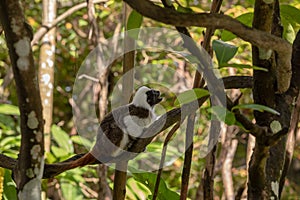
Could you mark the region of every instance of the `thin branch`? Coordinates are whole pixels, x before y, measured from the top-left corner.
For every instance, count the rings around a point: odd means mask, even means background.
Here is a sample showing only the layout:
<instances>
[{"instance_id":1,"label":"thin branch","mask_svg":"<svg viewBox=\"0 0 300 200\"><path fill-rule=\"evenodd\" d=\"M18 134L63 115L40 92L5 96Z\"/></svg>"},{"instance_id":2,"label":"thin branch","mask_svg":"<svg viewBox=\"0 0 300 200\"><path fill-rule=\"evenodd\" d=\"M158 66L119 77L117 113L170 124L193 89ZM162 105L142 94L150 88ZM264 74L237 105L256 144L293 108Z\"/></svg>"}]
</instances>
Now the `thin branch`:
<instances>
[{"instance_id":1,"label":"thin branch","mask_svg":"<svg viewBox=\"0 0 300 200\"><path fill-rule=\"evenodd\" d=\"M153 197L152 200L156 200L157 196L158 196L158 192L161 178L161 176L164 164L167 150L167 146L170 140L173 136L180 126L181 123L179 121L178 123L174 125L174 126L167 135L167 136L164 142L161 156L159 169L157 175L156 181L153 193Z\"/></svg>"},{"instance_id":2,"label":"thin branch","mask_svg":"<svg viewBox=\"0 0 300 200\"><path fill-rule=\"evenodd\" d=\"M216 28L210 27L212 28L207 28L205 32L203 43L202 45L204 49L212 55L210 51L211 51L210 45L211 37L213 36L215 29ZM210 13L219 13L222 3L222 0L214 0L211 5Z\"/></svg>"},{"instance_id":3,"label":"thin branch","mask_svg":"<svg viewBox=\"0 0 300 200\"><path fill-rule=\"evenodd\" d=\"M224 77L222 78L224 85L226 89L237 89L248 88L252 88L253 84L253 78L250 76L227 76L229 77ZM238 88L236 87L238 84Z\"/></svg>"},{"instance_id":4,"label":"thin branch","mask_svg":"<svg viewBox=\"0 0 300 200\"><path fill-rule=\"evenodd\" d=\"M227 141L229 144L227 147L227 151L225 159L223 165L222 170L222 174L224 189L225 196L227 200L234 200L234 189L232 177L232 165L234 157L238 144L238 139L234 139L230 138L234 135L235 130L234 127L227 127L227 131L226 135L228 135Z\"/></svg>"},{"instance_id":5,"label":"thin branch","mask_svg":"<svg viewBox=\"0 0 300 200\"><path fill-rule=\"evenodd\" d=\"M186 133L185 144L185 154L183 168L181 178L181 186L180 199L183 200L187 199L188 191L189 178L191 169L192 158L193 154L193 149L194 145L193 140L194 133L195 119L195 111L188 116L187 123Z\"/></svg>"},{"instance_id":6,"label":"thin branch","mask_svg":"<svg viewBox=\"0 0 300 200\"><path fill-rule=\"evenodd\" d=\"M235 114L236 120L240 122L246 130L248 130L253 136L258 137L267 136L267 128L259 126L259 125L253 123L247 118L242 114L241 114L239 110L238 111L237 109L232 112ZM231 110L235 104L236 103L232 102L228 97L227 99L227 106L228 110Z\"/></svg>"},{"instance_id":7,"label":"thin branch","mask_svg":"<svg viewBox=\"0 0 300 200\"><path fill-rule=\"evenodd\" d=\"M109 72L111 68L109 67L103 69L103 62L101 57L103 52L101 48L100 42L101 38L100 29L98 23L97 17L95 13L95 0L87 0L87 9L88 19L90 24L90 28L89 41L91 41L96 51L96 66L98 67L98 71L102 73L97 73L97 84L95 85L94 100L98 103L98 107L97 112L99 117L99 121L102 121L107 113L108 95L109 97L108 84L108 78ZM111 191L107 182L107 166L98 166L97 170L96 170L99 177L98 192L97 200L112 199Z\"/></svg>"},{"instance_id":8,"label":"thin branch","mask_svg":"<svg viewBox=\"0 0 300 200\"><path fill-rule=\"evenodd\" d=\"M185 145L186 149L184 159L184 163L182 175L181 190L180 199L185 199L187 198L189 178L190 172L191 164L193 149L193 141L195 117L195 113L191 113L188 117L188 120L186 132ZM184 46L199 60L201 60L202 55L193 39L192 38L187 28L183 26L175 26L177 30L181 35L184 42ZM208 66L204 66L205 69L203 71L197 70L194 79L193 88L203 87L205 81L204 81L202 73L207 77L208 81L214 82L210 78L214 79L216 78L212 72L208 69ZM175 7L169 2L165 0L162 0L163 5L171 10L175 11ZM210 40L210 36L206 37L205 46L206 51L208 52ZM198 63L198 69L201 69L201 65ZM183 35L187 35L189 37L183 37ZM219 7L221 6L216 6Z\"/></svg>"},{"instance_id":9,"label":"thin branch","mask_svg":"<svg viewBox=\"0 0 300 200\"><path fill-rule=\"evenodd\" d=\"M183 199L187 199L188 187L190 170L193 150L193 132L195 120L195 114L192 113L192 114L188 116L188 119L185 142L186 148L184 159L184 163L182 175L181 190L180 198ZM182 37L185 45L191 53L199 59L202 60L199 58L201 54L197 51L198 49L194 41L189 41L184 37ZM202 87L203 87L204 83L204 81L201 72L197 70L195 74L193 86L193 88ZM187 28L183 26L176 26L176 28L178 32L191 38L191 36ZM163 0L162 1L163 5L168 8L172 10L175 10L175 8L169 1ZM199 68L201 68L200 65Z\"/></svg>"},{"instance_id":10,"label":"thin branch","mask_svg":"<svg viewBox=\"0 0 300 200\"><path fill-rule=\"evenodd\" d=\"M15 166L16 162L16 160L7 156L3 154L0 154L0 166L1 168L5 168L11 170L13 170Z\"/></svg>"},{"instance_id":11,"label":"thin branch","mask_svg":"<svg viewBox=\"0 0 300 200\"><path fill-rule=\"evenodd\" d=\"M185 147L186 149L184 159L184 164L182 174L180 199L187 199L188 189L189 177L191 168L191 164L193 151L193 141L194 131L195 117L195 113L191 113L188 117L187 121L187 125L185 143ZM188 38L182 37L183 40L185 45L191 53L199 59L200 59L200 55L198 51L195 51L195 49L198 50L196 43L192 40L190 41L186 39ZM203 88L204 83L202 74L197 70L195 74L193 86L193 88L196 88L202 86ZM191 35L186 27L182 27L176 26L177 31L182 34L186 35L190 38L192 38ZM175 10L175 9L172 5L168 5L167 1L163 0L163 4L173 10ZM200 64L198 67L201 68Z\"/></svg>"},{"instance_id":12,"label":"thin branch","mask_svg":"<svg viewBox=\"0 0 300 200\"><path fill-rule=\"evenodd\" d=\"M250 133L251 134L256 137L259 137L267 134L267 129L258 125L253 123L247 118L238 111L234 111L235 116L237 120L238 121L243 125L245 129L249 131Z\"/></svg>"},{"instance_id":13,"label":"thin branch","mask_svg":"<svg viewBox=\"0 0 300 200\"><path fill-rule=\"evenodd\" d=\"M80 10L87 7L87 2L83 2L85 3L81 3L72 7L62 14L57 17L51 24L43 24L34 35L33 39L31 42L31 44L32 46L37 44L44 35L50 30L55 27L56 27L57 24L64 20L71 15L79 10ZM94 0L94 3L103 3L107 2L107 0Z\"/></svg>"},{"instance_id":14,"label":"thin branch","mask_svg":"<svg viewBox=\"0 0 300 200\"><path fill-rule=\"evenodd\" d=\"M213 144L214 145L213 147L206 156L205 161L206 159L205 167L203 171L203 175L200 184L199 189L202 190L203 197L206 199L213 199L214 177L215 170L216 156L216 145L218 144ZM209 54L212 57L213 54L211 46L211 38L215 32L215 28L211 27L206 29L202 46ZM213 0L211 5L210 12L211 13L218 13L220 10L222 3L223 0ZM216 129L217 126L210 126L212 127L210 131L212 134L213 132L214 131L220 133L221 130ZM219 123L217 122L212 121L212 124L213 125L213 123Z\"/></svg>"},{"instance_id":15,"label":"thin branch","mask_svg":"<svg viewBox=\"0 0 300 200\"><path fill-rule=\"evenodd\" d=\"M298 128L299 119L300 113L300 96L299 92L300 84L299 78L300 62L299 63L300 57L300 31L298 31L296 38L293 43L293 51L292 62L293 74L292 79L291 86L295 88L294 92L299 94L295 95L297 97L291 116L289 131L288 130L287 136L286 153L284 167L280 178L279 189L279 197L280 199L281 195L284 185L285 181L285 178L287 174L293 158L293 156L295 145L295 139Z\"/></svg>"},{"instance_id":16,"label":"thin branch","mask_svg":"<svg viewBox=\"0 0 300 200\"><path fill-rule=\"evenodd\" d=\"M131 94L134 89L134 74L135 54L135 50L134 50L127 52L126 53L127 49L135 49L135 40L129 37L128 36L126 31L125 33L124 48L125 53L123 57L123 62L122 67L123 71L122 94L122 104L127 104ZM123 160L125 161L116 162L115 176L114 185L113 195L113 199L117 200L121 200L125 199L126 192L127 170L128 164L128 160ZM125 29L127 32L127 22L129 14L131 10L131 9L127 4L123 4L124 6L124 11L123 16Z\"/></svg>"}]
</instances>

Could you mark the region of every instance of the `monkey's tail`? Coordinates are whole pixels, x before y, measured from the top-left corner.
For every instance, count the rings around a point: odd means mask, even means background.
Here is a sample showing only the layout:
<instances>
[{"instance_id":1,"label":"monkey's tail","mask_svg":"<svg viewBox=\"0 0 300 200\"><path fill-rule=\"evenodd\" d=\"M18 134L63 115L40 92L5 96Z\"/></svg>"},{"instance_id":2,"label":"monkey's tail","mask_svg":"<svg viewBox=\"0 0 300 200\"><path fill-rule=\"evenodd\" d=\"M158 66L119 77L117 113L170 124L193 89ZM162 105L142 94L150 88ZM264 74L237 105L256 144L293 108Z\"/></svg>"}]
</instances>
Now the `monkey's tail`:
<instances>
[{"instance_id":1,"label":"monkey's tail","mask_svg":"<svg viewBox=\"0 0 300 200\"><path fill-rule=\"evenodd\" d=\"M53 164L45 164L43 178L51 178L67 170L73 169L78 167L82 167L89 164L94 164L101 163L89 152L85 154L79 154L72 157L62 162Z\"/></svg>"}]
</instances>

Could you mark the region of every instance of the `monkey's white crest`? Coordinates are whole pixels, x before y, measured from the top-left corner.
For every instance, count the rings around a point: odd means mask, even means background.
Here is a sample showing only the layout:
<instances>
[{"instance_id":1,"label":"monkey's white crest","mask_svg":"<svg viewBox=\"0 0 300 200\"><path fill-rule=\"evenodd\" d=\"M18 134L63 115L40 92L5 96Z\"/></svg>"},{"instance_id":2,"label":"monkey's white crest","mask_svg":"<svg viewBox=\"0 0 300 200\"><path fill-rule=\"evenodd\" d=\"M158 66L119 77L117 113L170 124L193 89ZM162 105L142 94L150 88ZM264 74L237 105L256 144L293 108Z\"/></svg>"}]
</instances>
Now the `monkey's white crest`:
<instances>
[{"instance_id":1,"label":"monkey's white crest","mask_svg":"<svg viewBox=\"0 0 300 200\"><path fill-rule=\"evenodd\" d=\"M147 96L146 92L151 90L151 89L145 86L143 86L139 88L136 93L132 101L132 104L138 107L140 107L150 110L152 109L148 102L147 101Z\"/></svg>"}]
</instances>

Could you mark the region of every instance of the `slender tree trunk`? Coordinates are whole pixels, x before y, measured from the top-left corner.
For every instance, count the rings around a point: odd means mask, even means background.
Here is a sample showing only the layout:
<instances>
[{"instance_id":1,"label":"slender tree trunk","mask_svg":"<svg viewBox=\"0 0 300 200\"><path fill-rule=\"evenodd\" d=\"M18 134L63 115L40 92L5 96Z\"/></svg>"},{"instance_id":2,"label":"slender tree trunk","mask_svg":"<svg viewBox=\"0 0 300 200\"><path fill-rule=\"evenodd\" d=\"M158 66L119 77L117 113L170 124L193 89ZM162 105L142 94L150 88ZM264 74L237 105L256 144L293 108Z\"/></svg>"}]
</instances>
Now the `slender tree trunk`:
<instances>
[{"instance_id":1,"label":"slender tree trunk","mask_svg":"<svg viewBox=\"0 0 300 200\"><path fill-rule=\"evenodd\" d=\"M45 151L50 153L51 138L50 134L51 130L52 119L53 107L53 95L54 77L55 57L56 33L56 29L54 28L47 32L44 36L41 41L40 53L39 62L39 81L41 93L41 97L43 108L43 117L45 121L44 129L45 135ZM45 25L51 24L56 17L56 0L43 0L43 15L42 24Z\"/></svg>"},{"instance_id":2,"label":"slender tree trunk","mask_svg":"<svg viewBox=\"0 0 300 200\"><path fill-rule=\"evenodd\" d=\"M41 98L43 109L43 118L45 123L44 126L44 136L45 152L50 152L51 140L51 127L52 123L53 103L53 98L54 76L55 59L56 39L56 27L47 32L41 40L40 54L39 61L39 82L40 88ZM56 17L56 0L43 0L43 11L42 24L45 25L51 24ZM54 187L54 184L48 184L50 188L47 188L51 190L51 187ZM52 183L54 181L48 180Z\"/></svg>"},{"instance_id":3,"label":"slender tree trunk","mask_svg":"<svg viewBox=\"0 0 300 200\"><path fill-rule=\"evenodd\" d=\"M122 95L122 104L127 104L134 89L134 73L135 55L135 51L133 50L135 46L135 41L131 38L125 33L124 46L125 53L123 57L123 72ZM116 163L115 176L114 184L113 199L117 200L121 200L125 199L126 193L127 172L128 162L126 161L123 161ZM132 10L130 7L125 4L124 5L124 20L125 30L127 30L127 19L131 10ZM127 51L130 50L132 51Z\"/></svg>"}]
</instances>

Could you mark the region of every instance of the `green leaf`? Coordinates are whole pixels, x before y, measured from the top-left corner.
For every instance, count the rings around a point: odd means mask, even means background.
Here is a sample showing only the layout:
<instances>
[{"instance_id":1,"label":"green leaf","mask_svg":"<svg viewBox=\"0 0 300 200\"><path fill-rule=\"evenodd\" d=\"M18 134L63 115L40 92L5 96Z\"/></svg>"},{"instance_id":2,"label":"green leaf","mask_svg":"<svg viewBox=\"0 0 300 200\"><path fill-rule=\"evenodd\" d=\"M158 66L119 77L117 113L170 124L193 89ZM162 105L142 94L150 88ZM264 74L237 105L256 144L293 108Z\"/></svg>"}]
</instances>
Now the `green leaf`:
<instances>
[{"instance_id":1,"label":"green leaf","mask_svg":"<svg viewBox=\"0 0 300 200\"><path fill-rule=\"evenodd\" d=\"M74 143L85 146L85 147L90 148L92 147L92 142L85 138L77 135L73 136L72 135L71 139Z\"/></svg>"},{"instance_id":2,"label":"green leaf","mask_svg":"<svg viewBox=\"0 0 300 200\"><path fill-rule=\"evenodd\" d=\"M283 36L288 42L292 44L296 37L296 35L295 31L293 27L289 22L286 27L284 29Z\"/></svg>"},{"instance_id":3,"label":"green leaf","mask_svg":"<svg viewBox=\"0 0 300 200\"><path fill-rule=\"evenodd\" d=\"M288 22L293 23L293 22L299 24L300 24L300 10L293 6L289 5L281 5L280 8L281 17L286 19Z\"/></svg>"},{"instance_id":4,"label":"green leaf","mask_svg":"<svg viewBox=\"0 0 300 200\"><path fill-rule=\"evenodd\" d=\"M136 181L146 186L152 193L153 194L154 189L157 175L153 173L133 173L133 176ZM160 181L158 193L158 199L163 200L167 200L171 199L173 200L180 199L180 198L179 194L169 189L166 183L162 178Z\"/></svg>"},{"instance_id":5,"label":"green leaf","mask_svg":"<svg viewBox=\"0 0 300 200\"><path fill-rule=\"evenodd\" d=\"M177 10L178 12L185 13L193 13L193 10L192 9L188 7L184 7L180 5L178 5Z\"/></svg>"},{"instance_id":6,"label":"green leaf","mask_svg":"<svg viewBox=\"0 0 300 200\"><path fill-rule=\"evenodd\" d=\"M190 63L195 64L200 64L200 62L197 57L193 56L195 55L191 55L187 54L189 55L184 55L184 58L190 62Z\"/></svg>"},{"instance_id":7,"label":"green leaf","mask_svg":"<svg viewBox=\"0 0 300 200\"><path fill-rule=\"evenodd\" d=\"M240 104L238 105L233 107L232 110L239 109L250 109L262 112L267 111L265 112L269 112L273 114L279 115L281 114L277 111L269 107L264 105L254 104Z\"/></svg>"},{"instance_id":8,"label":"green leaf","mask_svg":"<svg viewBox=\"0 0 300 200\"><path fill-rule=\"evenodd\" d=\"M188 90L178 95L176 101L175 99L174 105L177 106L191 102L196 100L202 97L210 95L209 94L208 90L197 88L194 89Z\"/></svg>"},{"instance_id":9,"label":"green leaf","mask_svg":"<svg viewBox=\"0 0 300 200\"><path fill-rule=\"evenodd\" d=\"M236 19L242 23L250 27L252 26L253 16L253 12L247 12L249 13L245 13L237 17ZM224 30L221 35L221 40L225 41L229 41L235 38L237 38L235 37L237 36L232 33L228 31Z\"/></svg>"},{"instance_id":10,"label":"green leaf","mask_svg":"<svg viewBox=\"0 0 300 200\"><path fill-rule=\"evenodd\" d=\"M69 154L65 149L52 145L51 147L51 151L52 151L56 158L64 158L68 156Z\"/></svg>"},{"instance_id":11,"label":"green leaf","mask_svg":"<svg viewBox=\"0 0 300 200\"><path fill-rule=\"evenodd\" d=\"M81 187L80 187L76 184L68 179L62 178L60 182L62 192L64 199L69 200L79 200L83 199L83 196L81 191Z\"/></svg>"},{"instance_id":12,"label":"green leaf","mask_svg":"<svg viewBox=\"0 0 300 200\"><path fill-rule=\"evenodd\" d=\"M99 14L99 18L104 19L105 18L111 14L112 13L107 10L102 10Z\"/></svg>"},{"instance_id":13,"label":"green leaf","mask_svg":"<svg viewBox=\"0 0 300 200\"><path fill-rule=\"evenodd\" d=\"M85 173L85 169L80 168L76 168L65 172L62 175L64 178L70 180L68 181L75 183L73 184L81 183L79 182L84 183L85 181L85 179L81 176Z\"/></svg>"},{"instance_id":14,"label":"green leaf","mask_svg":"<svg viewBox=\"0 0 300 200\"><path fill-rule=\"evenodd\" d=\"M143 20L143 16L139 13L137 11L133 10L130 14L128 18L127 25L127 30L136 29L136 28L140 28Z\"/></svg>"},{"instance_id":15,"label":"green leaf","mask_svg":"<svg viewBox=\"0 0 300 200\"><path fill-rule=\"evenodd\" d=\"M149 196L151 193L148 189L147 187L142 184L138 182L132 177L131 177L127 179L126 186L126 199L136 200L141 199L140 196L141 191L145 196Z\"/></svg>"},{"instance_id":16,"label":"green leaf","mask_svg":"<svg viewBox=\"0 0 300 200\"><path fill-rule=\"evenodd\" d=\"M16 146L19 141L20 143L20 136L17 137L13 136L9 136L11 137L6 137L2 139L1 139L0 143L1 147L1 149L6 146L9 145Z\"/></svg>"},{"instance_id":17,"label":"green leaf","mask_svg":"<svg viewBox=\"0 0 300 200\"><path fill-rule=\"evenodd\" d=\"M69 135L58 126L56 125L52 125L51 129L52 135L55 141L58 145L60 147L64 150L65 150L67 154L74 153L73 145L69 137Z\"/></svg>"},{"instance_id":18,"label":"green leaf","mask_svg":"<svg viewBox=\"0 0 300 200\"><path fill-rule=\"evenodd\" d=\"M256 66L249 65L243 64L234 64L224 63L220 65L219 64L219 68L231 67L239 69L243 69L247 68L250 69L259 70L263 71L268 72L268 69Z\"/></svg>"},{"instance_id":19,"label":"green leaf","mask_svg":"<svg viewBox=\"0 0 300 200\"><path fill-rule=\"evenodd\" d=\"M89 25L87 24L89 23L85 20L81 18L80 20L79 18L79 25L80 27L85 26Z\"/></svg>"},{"instance_id":20,"label":"green leaf","mask_svg":"<svg viewBox=\"0 0 300 200\"><path fill-rule=\"evenodd\" d=\"M5 200L18 199L16 194L17 194L16 188L16 184L14 182L11 177L12 177L11 171L6 169L5 170L4 180L3 189L3 200Z\"/></svg>"},{"instance_id":21,"label":"green leaf","mask_svg":"<svg viewBox=\"0 0 300 200\"><path fill-rule=\"evenodd\" d=\"M293 43L296 34L295 33L295 24L300 24L300 10L293 6L289 5L282 5L280 6L281 20L282 24L284 28L283 35L283 36L288 42Z\"/></svg>"},{"instance_id":22,"label":"green leaf","mask_svg":"<svg viewBox=\"0 0 300 200\"><path fill-rule=\"evenodd\" d=\"M13 117L8 116L4 114L0 114L0 127L3 131L6 130L4 131L8 130L12 130L14 126L15 128L16 124L16 123L14 119L13 118Z\"/></svg>"},{"instance_id":23,"label":"green leaf","mask_svg":"<svg viewBox=\"0 0 300 200\"><path fill-rule=\"evenodd\" d=\"M286 18L282 17L281 22L283 26L284 30L283 28L283 35L284 39L285 39L292 44L296 36L295 31L293 27L290 22Z\"/></svg>"},{"instance_id":24,"label":"green leaf","mask_svg":"<svg viewBox=\"0 0 300 200\"><path fill-rule=\"evenodd\" d=\"M228 44L223 41L219 40L213 40L212 45L213 50L215 51L216 55L219 65L224 64L222 63L227 63L229 60L233 58L236 53L238 49L236 46Z\"/></svg>"},{"instance_id":25,"label":"green leaf","mask_svg":"<svg viewBox=\"0 0 300 200\"><path fill-rule=\"evenodd\" d=\"M45 152L46 156L45 156L47 160L47 163L54 163L56 160L57 162L57 160L54 154L53 155L53 151L51 152Z\"/></svg>"},{"instance_id":26,"label":"green leaf","mask_svg":"<svg viewBox=\"0 0 300 200\"><path fill-rule=\"evenodd\" d=\"M130 13L130 14L128 18L127 24L128 36L134 39L138 39L139 31L139 27L140 29L143 20L143 16L139 13L134 10Z\"/></svg>"},{"instance_id":27,"label":"green leaf","mask_svg":"<svg viewBox=\"0 0 300 200\"><path fill-rule=\"evenodd\" d=\"M0 104L0 112L1 114L12 115L20 115L20 112L18 107L14 105L8 104Z\"/></svg>"},{"instance_id":28,"label":"green leaf","mask_svg":"<svg viewBox=\"0 0 300 200\"><path fill-rule=\"evenodd\" d=\"M234 125L236 123L236 119L234 113L231 112L227 110L227 108L220 106L213 106L207 110L214 115L218 120L222 121L228 125Z\"/></svg>"}]
</instances>

